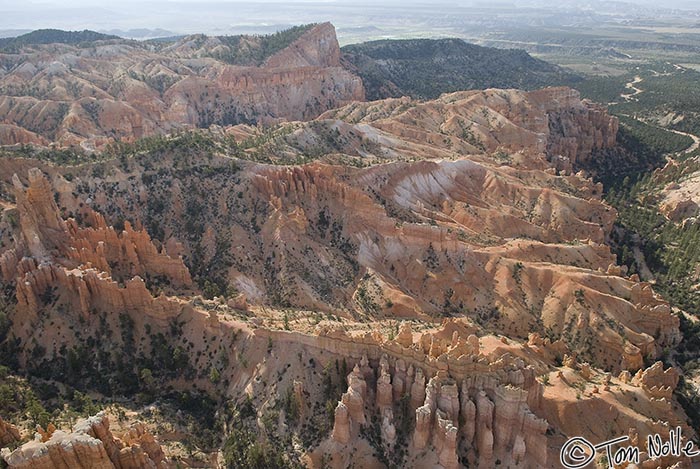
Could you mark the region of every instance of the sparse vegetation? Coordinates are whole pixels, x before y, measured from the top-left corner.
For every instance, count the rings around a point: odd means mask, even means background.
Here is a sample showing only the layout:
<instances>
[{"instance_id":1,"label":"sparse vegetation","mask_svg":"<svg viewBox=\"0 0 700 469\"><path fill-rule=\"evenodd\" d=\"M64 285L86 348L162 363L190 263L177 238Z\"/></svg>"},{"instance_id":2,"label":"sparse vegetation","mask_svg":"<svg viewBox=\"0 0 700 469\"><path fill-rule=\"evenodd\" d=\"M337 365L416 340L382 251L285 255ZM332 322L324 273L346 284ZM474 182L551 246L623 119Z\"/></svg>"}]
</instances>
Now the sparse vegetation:
<instances>
[{"instance_id":1,"label":"sparse vegetation","mask_svg":"<svg viewBox=\"0 0 700 469\"><path fill-rule=\"evenodd\" d=\"M212 57L230 64L239 65L261 65L265 60L286 47L316 25L314 23L293 27L270 35L254 36L218 36L218 39L227 47L222 50L212 54Z\"/></svg>"}]
</instances>

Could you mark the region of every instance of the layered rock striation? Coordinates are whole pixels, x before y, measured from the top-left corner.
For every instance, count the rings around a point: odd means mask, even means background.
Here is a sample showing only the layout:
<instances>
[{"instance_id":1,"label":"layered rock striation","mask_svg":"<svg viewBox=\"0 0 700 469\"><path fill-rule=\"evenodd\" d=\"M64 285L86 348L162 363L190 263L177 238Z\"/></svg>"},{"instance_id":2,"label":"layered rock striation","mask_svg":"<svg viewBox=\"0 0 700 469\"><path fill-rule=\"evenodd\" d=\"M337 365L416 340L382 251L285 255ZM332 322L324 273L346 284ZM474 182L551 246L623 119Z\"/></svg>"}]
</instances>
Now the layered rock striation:
<instances>
[{"instance_id":1,"label":"layered rock striation","mask_svg":"<svg viewBox=\"0 0 700 469\"><path fill-rule=\"evenodd\" d=\"M0 144L7 145L32 143L43 146L52 141L62 146L80 145L87 150L94 150L115 139L131 140L154 134L160 134L184 128L207 127L212 124L228 124L310 119L327 110L365 97L361 79L342 68L339 61L339 48L334 28L329 22L312 27L261 65L226 63L232 47L216 37L191 36L167 47L146 47L130 41L98 41L89 49L66 44L43 45L24 49L15 54L0 54L3 71L0 77ZM255 38L242 38L250 41L249 48L256 49Z\"/></svg>"},{"instance_id":2,"label":"layered rock striation","mask_svg":"<svg viewBox=\"0 0 700 469\"><path fill-rule=\"evenodd\" d=\"M649 285L624 275L605 242L613 226L615 211L601 200L603 187L556 164L566 159L570 166L615 143L616 120L567 89L555 88L532 92L497 90L457 92L426 103L402 99L348 105L307 124L289 124L276 133L260 135L246 126L235 131L266 143L250 151L281 158L294 158L327 149L316 163L282 166L241 162L232 172L230 158L212 156L206 168L174 173L172 159L129 166L108 164L110 177L98 178L84 170L70 182L49 168L62 210L81 215L85 227L59 220L53 200L36 200L53 215L45 219L55 236L40 231L22 236L37 265L27 264L21 274L36 270L37 276L18 286L22 303L37 309L36 297L46 286L41 277L101 286L79 291L95 291L110 283L98 277L109 275L118 287L98 295L121 308L134 309L147 305L156 311L167 309L164 298L151 298L141 283L165 276L174 289L187 288L189 277L177 255L197 260L199 272L210 272L212 279L241 292L247 304L272 303L358 315L427 319L439 315L466 315L480 325L526 341L530 331L564 342L598 366L637 371L645 358L679 342L678 318ZM55 243L71 247L61 254L65 267L85 266L85 280L76 280L39 261ZM131 220L134 226L157 226L162 231L159 252L146 234L125 223L122 234L111 232L96 211L109 214L110 221ZM4 279L13 279L24 253L11 249L1 252ZM18 197L21 223L34 226L39 215ZM79 298L73 303L80 311L90 302ZM20 161L2 162L10 172ZM201 225L201 237L187 232ZM550 126L552 118L571 123Z\"/></svg>"},{"instance_id":3,"label":"layered rock striation","mask_svg":"<svg viewBox=\"0 0 700 469\"><path fill-rule=\"evenodd\" d=\"M77 312L84 319L88 319L94 310L112 313L146 314L163 318L180 310L181 306L175 299L162 295L154 297L147 287L144 279L156 279L181 292L186 291L193 285L190 274L181 257L172 257L156 248L145 230L135 230L127 223L121 233L106 224L102 216L88 209L85 214L88 227L79 227L74 219L62 220L54 199L51 185L40 170L34 169L28 172L28 187L15 175L13 179L18 210L20 215L20 235L14 248L4 251L0 256L0 272L4 282L15 284L17 305L16 312L22 320L15 321L14 336L22 340L31 337L40 321L39 313L48 307Z\"/></svg>"},{"instance_id":4,"label":"layered rock striation","mask_svg":"<svg viewBox=\"0 0 700 469\"><path fill-rule=\"evenodd\" d=\"M9 334L24 368L40 367L60 379L70 372L103 385L103 372L150 369L164 389L202 389L217 397L236 400L247 394L260 413L278 409L279 429L319 428L333 410L333 426L304 450L321 468L324 456L337 455L331 467L348 467L343 455L360 454L370 464L382 455L421 467L480 466L557 467L556 450L567 436L583 435L598 441L634 430L640 438L686 419L672 396L679 376L659 364L644 369L644 362L680 341L678 318L649 284L625 273L605 243L616 213L601 200L601 186L554 163L558 156L578 163L609 143L615 123L565 90L548 90L538 94L489 90L446 95L431 103L402 100L350 105L309 123L295 123L260 138L264 143L250 151L293 159L326 142L317 162L288 165L261 164L218 155L206 159L160 153L83 167L30 169L26 160L2 159L0 164L4 198L0 228L0 271L4 285L15 290ZM96 467L149 467L159 459L152 441L137 429L113 445L97 425L73 439L56 431L31 444L21 461L47 461L57 451L79 468L85 453ZM335 368L348 387L333 395L332 362L349 365ZM236 127L230 136L262 136L250 127ZM74 357L90 349L82 375ZM196 295L213 285L219 289L210 301ZM574 134L588 141L574 146L567 139ZM560 125L549 125L552 113L561 115ZM308 54L298 46L293 61ZM156 228L151 238L142 227ZM612 424L599 426L602 415Z\"/></svg>"},{"instance_id":5,"label":"layered rock striation","mask_svg":"<svg viewBox=\"0 0 700 469\"><path fill-rule=\"evenodd\" d=\"M378 369L373 369L364 355L347 377L348 388L336 408L332 439L344 446L359 438L365 425L379 416L382 440L389 454L393 454L405 441L397 443L397 427L400 423L403 429L413 428L412 435L399 435L408 439L408 454L420 454L431 448L440 468L459 468L466 462L487 468L497 460L514 467L547 467L547 422L532 413L530 406L538 409L542 393L542 385L534 379L534 370L519 359L506 355L494 362L479 352L479 339L472 335L466 340L457 338L453 344L446 347L444 358L454 356L464 363L469 371L454 369L442 369L434 373L414 365L413 361L383 354L378 362ZM410 349L422 354L420 343L399 346L405 355Z\"/></svg>"},{"instance_id":6,"label":"layered rock striation","mask_svg":"<svg viewBox=\"0 0 700 469\"><path fill-rule=\"evenodd\" d=\"M162 469L173 467L166 458L161 448L150 433L145 430L143 424L137 423L120 439L115 437L110 430L109 419L103 412L75 424L71 432L56 430L44 439L38 434L39 438L23 445L11 453L3 454L8 467L14 469L58 469L68 467L78 469Z\"/></svg>"}]
</instances>

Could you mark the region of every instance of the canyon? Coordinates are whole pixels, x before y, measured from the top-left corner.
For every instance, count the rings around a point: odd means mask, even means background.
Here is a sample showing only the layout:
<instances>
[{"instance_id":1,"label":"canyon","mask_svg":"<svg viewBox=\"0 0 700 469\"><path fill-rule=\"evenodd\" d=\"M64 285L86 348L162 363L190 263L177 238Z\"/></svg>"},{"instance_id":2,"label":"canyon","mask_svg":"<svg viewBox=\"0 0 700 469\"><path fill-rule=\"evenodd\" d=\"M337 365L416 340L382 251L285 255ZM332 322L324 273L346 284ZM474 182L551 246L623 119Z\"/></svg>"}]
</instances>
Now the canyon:
<instances>
[{"instance_id":1,"label":"canyon","mask_svg":"<svg viewBox=\"0 0 700 469\"><path fill-rule=\"evenodd\" d=\"M684 316L610 251L618 216L593 176L636 157L619 149L619 119L570 88L464 90L425 99L403 96L367 102L363 80L347 69L332 24L300 26L274 36L191 36L161 43L104 38L86 43L25 44L0 54L0 219L0 442L4 464L11 468L109 468L242 467L311 468L480 467L533 468L560 467L560 450L568 439L579 436L596 443L625 435L642 450L640 468L692 467L689 457L649 460L643 442L678 426L689 441L698 437L677 390L686 385L669 352L682 345Z\"/></svg>"},{"instance_id":2,"label":"canyon","mask_svg":"<svg viewBox=\"0 0 700 469\"><path fill-rule=\"evenodd\" d=\"M241 38L244 44L229 44L216 37L189 36L167 46L112 39L83 44L49 44L23 48L18 53L0 52L0 142L4 145L23 144L79 146L86 151L93 151L114 140L131 141L148 135L169 133L184 128L208 127L211 123L228 124L246 122L271 123L282 120L311 119L324 111L351 101L364 99L364 88L361 79L340 67L339 49L334 27L328 22L308 28L284 48L266 57L263 63L229 63L224 59L239 50L250 51L260 47L256 38Z\"/></svg>"},{"instance_id":3,"label":"canyon","mask_svg":"<svg viewBox=\"0 0 700 469\"><path fill-rule=\"evenodd\" d=\"M678 318L651 285L625 273L606 244L616 213L601 198L603 189L578 169L597 153L614 147L618 121L565 87L536 91L496 90L457 92L428 102L402 98L351 104L324 113L312 121L283 123L268 131L244 125L165 138L168 150L153 149L86 165L62 166L24 158L0 159L3 211L0 223L2 284L14 287L9 336L20 368L56 381L68 373L106 393L125 392L126 377L147 367L162 388L183 391L195 388L276 422L269 441L292 433L306 443L289 453L307 467L389 466L430 467L558 467L558 452L567 437L579 435L595 441L627 434L639 441L679 424L688 436L695 436L674 396L679 374L656 360L681 340ZM97 430L108 425L99 415L4 454L10 467L62 467L58 460L103 467L167 467L174 462L144 429L120 440ZM71 355L85 357L79 369L72 368ZM313 153L314 161L290 165ZM271 431L249 422L257 433ZM261 155L278 164L256 162Z\"/></svg>"}]
</instances>

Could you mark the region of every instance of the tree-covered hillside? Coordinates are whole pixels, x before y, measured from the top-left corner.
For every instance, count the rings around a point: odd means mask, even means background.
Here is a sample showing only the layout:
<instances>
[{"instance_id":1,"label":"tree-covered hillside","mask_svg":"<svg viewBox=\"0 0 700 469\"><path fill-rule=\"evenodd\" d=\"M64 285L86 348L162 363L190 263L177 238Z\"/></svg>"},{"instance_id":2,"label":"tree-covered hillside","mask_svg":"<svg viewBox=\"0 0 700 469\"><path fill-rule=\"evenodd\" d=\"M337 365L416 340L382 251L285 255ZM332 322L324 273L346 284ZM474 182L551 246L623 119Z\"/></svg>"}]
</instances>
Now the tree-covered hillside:
<instances>
[{"instance_id":1,"label":"tree-covered hillside","mask_svg":"<svg viewBox=\"0 0 700 469\"><path fill-rule=\"evenodd\" d=\"M30 45L59 43L68 44L78 44L100 40L121 39L117 36L104 34L89 30L79 31L66 31L54 29L41 29L16 37L0 39L0 51L13 53L17 51L22 47Z\"/></svg>"},{"instance_id":2,"label":"tree-covered hillside","mask_svg":"<svg viewBox=\"0 0 700 469\"><path fill-rule=\"evenodd\" d=\"M412 39L408 40L383 40L345 46L342 50L344 65L363 79L368 99L372 100L406 95L417 98L432 99L443 93L469 89L500 88L532 89L555 85L571 84L581 80L578 76L557 66L532 57L527 52L520 50L506 50L483 47L467 43L460 39Z\"/></svg>"}]
</instances>

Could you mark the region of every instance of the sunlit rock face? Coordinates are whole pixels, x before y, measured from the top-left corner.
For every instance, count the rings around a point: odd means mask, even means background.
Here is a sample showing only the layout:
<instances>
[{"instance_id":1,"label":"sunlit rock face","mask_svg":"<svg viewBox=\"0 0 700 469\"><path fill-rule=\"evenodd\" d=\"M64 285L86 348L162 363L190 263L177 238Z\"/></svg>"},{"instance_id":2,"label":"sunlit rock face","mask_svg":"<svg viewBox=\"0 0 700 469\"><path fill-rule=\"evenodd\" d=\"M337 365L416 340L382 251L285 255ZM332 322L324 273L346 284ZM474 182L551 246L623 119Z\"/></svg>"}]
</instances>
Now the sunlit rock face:
<instances>
[{"instance_id":1,"label":"sunlit rock face","mask_svg":"<svg viewBox=\"0 0 700 469\"><path fill-rule=\"evenodd\" d=\"M9 335L16 339L19 367L62 363L61 351L89 345L104 359L99 372L109 373L114 360L176 349L187 373L174 371L162 381L176 390L200 389L225 401L248 395L258 406L273 406L287 389L298 410L298 426L312 425L321 410L328 427L315 446L304 449L312 467L323 467L324 454L337 455L330 467L348 467L350 454L374 463L374 454L394 455L421 467L555 467L562 437L580 435L599 441L633 430L642 438L661 429L669 414L680 423L685 419L673 396L679 375L659 364L644 369L645 362L680 340L678 319L652 286L626 274L605 244L617 214L601 198L601 186L568 168L611 146L617 122L569 90L558 88L529 93L512 90L457 92L428 102L401 99L349 104L307 123L286 123L273 135L243 124L220 132L239 141L257 136L265 143L234 160L230 155L168 152L67 168L20 159L0 158L3 212L0 222L0 276L16 298ZM59 450L77 467L156 467L163 462L151 440L138 430L113 444L98 421L82 432L54 432L50 438L5 456L28 467L49 467L45 456ZM229 298L201 299L207 274L235 290ZM320 383L335 361L336 376L329 387L344 385L330 400ZM265 164L251 160L262 154L271 161L308 161L303 164ZM311 53L298 46L287 60L298 61ZM602 414L616 426L598 426ZM334 319L311 320L321 311ZM322 152L319 142L334 142Z\"/></svg>"},{"instance_id":2,"label":"sunlit rock face","mask_svg":"<svg viewBox=\"0 0 700 469\"><path fill-rule=\"evenodd\" d=\"M52 434L44 436L25 444L16 450L6 455L5 459L11 469L56 469L68 467L78 469L111 469L115 468L132 469L162 469L174 467L165 457L161 448L150 433L145 430L143 424L135 424L121 439L114 437L109 426L109 419L102 413L78 422L74 427L72 433L54 429Z\"/></svg>"},{"instance_id":3,"label":"sunlit rock face","mask_svg":"<svg viewBox=\"0 0 700 469\"><path fill-rule=\"evenodd\" d=\"M339 49L334 27L328 22L313 27L261 64L233 65L216 58L226 56L230 47L215 37L189 36L165 48L150 48L131 41L100 41L88 48L58 44L23 49L17 54L0 54L1 58L15 64L12 70L0 76L0 85L5 91L0 97L0 113L4 116L0 128L0 143L5 145L33 143L43 145L53 142L63 146L80 145L89 151L116 139L129 140L184 128L207 127L212 124L228 124L310 119L327 110L365 97L361 79L342 68L339 62ZM250 48L256 48L256 38L247 38Z\"/></svg>"}]
</instances>

